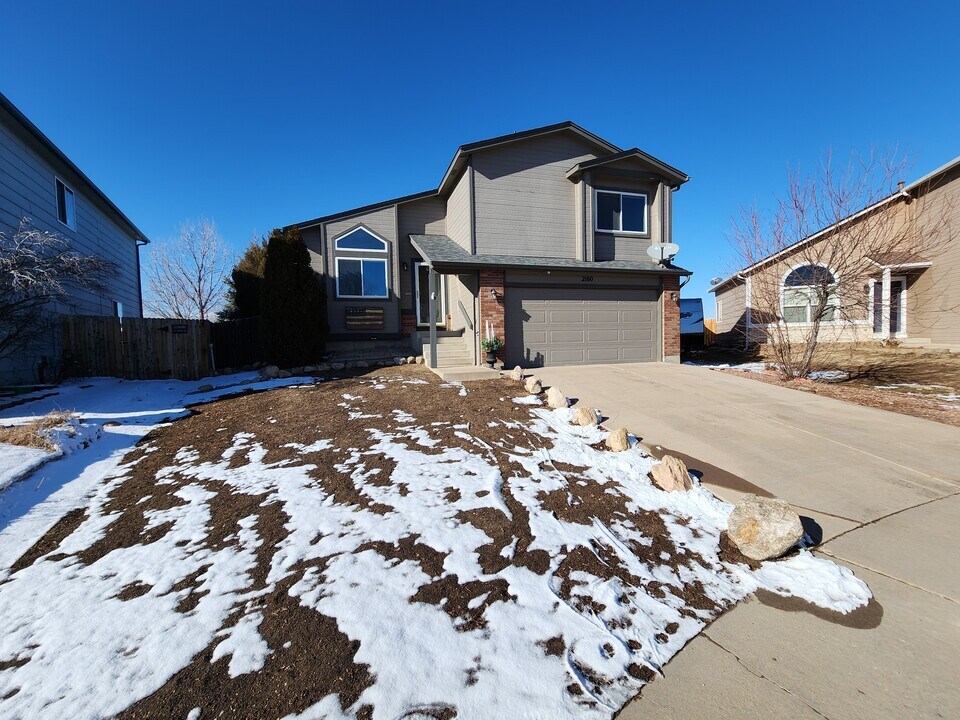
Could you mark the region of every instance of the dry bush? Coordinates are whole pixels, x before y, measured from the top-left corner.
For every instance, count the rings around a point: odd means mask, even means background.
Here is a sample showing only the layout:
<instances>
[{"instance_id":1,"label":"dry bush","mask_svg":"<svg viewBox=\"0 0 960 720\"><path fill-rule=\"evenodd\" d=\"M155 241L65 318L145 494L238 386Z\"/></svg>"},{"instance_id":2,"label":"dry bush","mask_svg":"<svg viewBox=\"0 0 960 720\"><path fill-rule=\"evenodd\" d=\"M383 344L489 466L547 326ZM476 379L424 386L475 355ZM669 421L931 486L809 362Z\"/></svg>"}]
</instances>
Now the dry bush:
<instances>
[{"instance_id":1,"label":"dry bush","mask_svg":"<svg viewBox=\"0 0 960 720\"><path fill-rule=\"evenodd\" d=\"M62 411L53 411L45 415L37 418L23 425L0 427L0 443L26 447L30 447L52 451L56 451L58 447L48 438L47 431L64 425L73 417L73 413Z\"/></svg>"}]
</instances>

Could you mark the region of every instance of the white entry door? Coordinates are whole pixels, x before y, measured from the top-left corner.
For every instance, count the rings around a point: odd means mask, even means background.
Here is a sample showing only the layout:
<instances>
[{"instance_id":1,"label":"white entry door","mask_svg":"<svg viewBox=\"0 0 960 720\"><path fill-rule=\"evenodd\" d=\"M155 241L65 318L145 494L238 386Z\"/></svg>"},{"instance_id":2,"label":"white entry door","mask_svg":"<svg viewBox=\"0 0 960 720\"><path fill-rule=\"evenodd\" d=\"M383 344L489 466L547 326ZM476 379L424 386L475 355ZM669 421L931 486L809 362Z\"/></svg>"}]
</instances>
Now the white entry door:
<instances>
[{"instance_id":1,"label":"white entry door","mask_svg":"<svg viewBox=\"0 0 960 720\"><path fill-rule=\"evenodd\" d=\"M429 266L421 262L414 262L414 280L416 300L417 325L428 325L429 307ZM433 322L438 325L445 325L446 310L445 305L445 276L439 275L436 287L437 291L436 314Z\"/></svg>"}]
</instances>

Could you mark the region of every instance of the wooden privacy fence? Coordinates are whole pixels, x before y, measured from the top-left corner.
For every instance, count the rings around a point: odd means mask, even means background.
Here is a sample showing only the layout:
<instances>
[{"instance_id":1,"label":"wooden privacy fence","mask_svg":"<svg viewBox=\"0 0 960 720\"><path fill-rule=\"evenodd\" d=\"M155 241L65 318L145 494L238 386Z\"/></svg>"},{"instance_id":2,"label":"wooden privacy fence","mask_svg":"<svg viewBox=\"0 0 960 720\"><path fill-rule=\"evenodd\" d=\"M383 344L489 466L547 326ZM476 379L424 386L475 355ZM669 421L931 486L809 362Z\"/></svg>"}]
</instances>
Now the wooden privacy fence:
<instances>
[{"instance_id":1,"label":"wooden privacy fence","mask_svg":"<svg viewBox=\"0 0 960 720\"><path fill-rule=\"evenodd\" d=\"M126 318L90 316L63 316L61 329L62 347L62 372L65 377L111 376L137 380L174 378L184 380L193 380L210 374L212 370L210 359L210 323L206 321L154 318Z\"/></svg>"},{"instance_id":2,"label":"wooden privacy fence","mask_svg":"<svg viewBox=\"0 0 960 720\"><path fill-rule=\"evenodd\" d=\"M716 341L716 327L717 323L716 319L708 318L704 318L704 346L712 346Z\"/></svg>"},{"instance_id":3,"label":"wooden privacy fence","mask_svg":"<svg viewBox=\"0 0 960 720\"><path fill-rule=\"evenodd\" d=\"M262 359L261 345L259 333L260 329L260 317L252 317L236 320L224 321L211 324L211 339L214 349L214 360L217 369L231 368L238 369L252 364Z\"/></svg>"}]
</instances>

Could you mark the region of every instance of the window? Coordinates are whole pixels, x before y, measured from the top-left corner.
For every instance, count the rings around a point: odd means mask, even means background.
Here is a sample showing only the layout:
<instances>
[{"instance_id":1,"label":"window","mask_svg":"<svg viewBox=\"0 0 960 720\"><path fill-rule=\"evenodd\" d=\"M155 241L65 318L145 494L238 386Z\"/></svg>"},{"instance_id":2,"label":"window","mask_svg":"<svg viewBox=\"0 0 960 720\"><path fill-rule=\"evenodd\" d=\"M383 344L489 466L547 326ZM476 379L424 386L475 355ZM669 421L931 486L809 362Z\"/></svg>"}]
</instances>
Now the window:
<instances>
[{"instance_id":1,"label":"window","mask_svg":"<svg viewBox=\"0 0 960 720\"><path fill-rule=\"evenodd\" d=\"M75 205L75 196L73 190L68 187L58 178L55 180L56 188L57 212L59 221L63 224L72 229L76 228Z\"/></svg>"},{"instance_id":2,"label":"window","mask_svg":"<svg viewBox=\"0 0 960 720\"><path fill-rule=\"evenodd\" d=\"M835 278L829 269L821 265L807 264L792 269L784 279L782 289L782 315L784 322L791 324L812 322L816 319L815 315L821 304L821 293L827 293L819 319L824 322L831 322L836 319L838 306Z\"/></svg>"},{"instance_id":3,"label":"window","mask_svg":"<svg viewBox=\"0 0 960 720\"><path fill-rule=\"evenodd\" d=\"M596 195L596 231L643 233L647 233L647 196L643 194L621 192L603 191L597 190Z\"/></svg>"},{"instance_id":4,"label":"window","mask_svg":"<svg viewBox=\"0 0 960 720\"><path fill-rule=\"evenodd\" d=\"M335 244L336 250L348 250L362 252L387 252L387 242L362 227L358 227L337 239Z\"/></svg>"},{"instance_id":5,"label":"window","mask_svg":"<svg viewBox=\"0 0 960 720\"><path fill-rule=\"evenodd\" d=\"M337 276L337 297L376 298L387 298L387 259L372 259L336 258Z\"/></svg>"},{"instance_id":6,"label":"window","mask_svg":"<svg viewBox=\"0 0 960 720\"><path fill-rule=\"evenodd\" d=\"M381 258L337 257L336 262L337 288L337 296L344 298L373 298L384 299L388 297L388 264L387 260L388 242L360 225L335 239L335 249L347 255L370 253L380 254Z\"/></svg>"},{"instance_id":7,"label":"window","mask_svg":"<svg viewBox=\"0 0 960 720\"><path fill-rule=\"evenodd\" d=\"M720 299L716 299L716 318L718 322L722 321L723 317L723 301Z\"/></svg>"}]
</instances>

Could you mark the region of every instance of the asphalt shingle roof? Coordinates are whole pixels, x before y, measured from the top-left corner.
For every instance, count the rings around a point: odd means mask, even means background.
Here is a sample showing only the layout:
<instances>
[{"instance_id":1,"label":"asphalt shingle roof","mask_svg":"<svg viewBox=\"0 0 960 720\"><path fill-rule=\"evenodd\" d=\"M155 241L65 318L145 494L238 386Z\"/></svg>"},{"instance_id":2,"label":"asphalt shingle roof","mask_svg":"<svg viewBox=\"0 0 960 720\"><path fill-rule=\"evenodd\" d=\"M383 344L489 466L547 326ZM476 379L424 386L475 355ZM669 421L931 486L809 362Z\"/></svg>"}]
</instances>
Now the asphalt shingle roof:
<instances>
[{"instance_id":1,"label":"asphalt shingle roof","mask_svg":"<svg viewBox=\"0 0 960 720\"><path fill-rule=\"evenodd\" d=\"M560 258L477 254L473 256L446 235L410 235L411 241L414 247L435 269L440 270L469 266L479 267L483 266L550 269L632 272L663 274L690 275L691 271L672 265L662 265L649 261L588 261Z\"/></svg>"}]
</instances>

